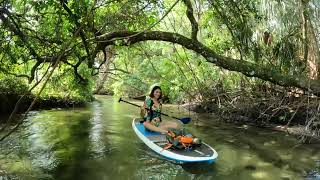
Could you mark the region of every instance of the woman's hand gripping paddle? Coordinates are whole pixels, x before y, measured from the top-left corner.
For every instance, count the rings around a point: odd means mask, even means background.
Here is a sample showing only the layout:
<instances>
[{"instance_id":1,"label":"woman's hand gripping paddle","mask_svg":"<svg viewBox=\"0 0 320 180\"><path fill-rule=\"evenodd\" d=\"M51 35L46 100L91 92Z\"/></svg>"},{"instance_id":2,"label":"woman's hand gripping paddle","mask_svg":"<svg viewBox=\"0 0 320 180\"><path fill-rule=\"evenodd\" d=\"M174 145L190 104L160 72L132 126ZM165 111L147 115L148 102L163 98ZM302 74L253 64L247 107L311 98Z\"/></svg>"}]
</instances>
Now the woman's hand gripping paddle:
<instances>
[{"instance_id":1,"label":"woman's hand gripping paddle","mask_svg":"<svg viewBox=\"0 0 320 180\"><path fill-rule=\"evenodd\" d=\"M189 117L178 118L173 116L168 115L163 113L161 113L162 115L176 119L180 121L184 124L188 124L191 120L191 118ZM122 99L123 98L119 98L119 101L117 102L121 102L121 101L132 105L137 107L141 107L139 105L132 103ZM149 109L147 108L146 108L147 110Z\"/></svg>"}]
</instances>

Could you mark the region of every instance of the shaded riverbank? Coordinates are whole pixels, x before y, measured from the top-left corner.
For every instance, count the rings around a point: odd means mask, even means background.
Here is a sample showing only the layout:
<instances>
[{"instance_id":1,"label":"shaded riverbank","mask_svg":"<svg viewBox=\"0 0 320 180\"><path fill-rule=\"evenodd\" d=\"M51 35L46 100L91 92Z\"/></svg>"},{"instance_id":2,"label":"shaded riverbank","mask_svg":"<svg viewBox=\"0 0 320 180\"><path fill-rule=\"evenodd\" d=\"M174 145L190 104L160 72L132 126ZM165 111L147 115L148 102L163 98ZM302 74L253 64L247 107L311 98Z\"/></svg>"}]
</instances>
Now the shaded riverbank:
<instances>
[{"instance_id":1,"label":"shaded riverbank","mask_svg":"<svg viewBox=\"0 0 320 180\"><path fill-rule=\"evenodd\" d=\"M85 100L78 100L65 98L51 97L43 98L43 97L38 99L33 107L33 110L57 108L61 108L80 107L85 106L86 102ZM5 93L7 94L1 94L0 92L0 114L4 116L9 115L13 110L16 104L22 95L16 94L11 94ZM28 96L24 97L20 104L19 104L17 113L21 113L26 111L34 99L34 95L26 95Z\"/></svg>"},{"instance_id":2,"label":"shaded riverbank","mask_svg":"<svg viewBox=\"0 0 320 180\"><path fill-rule=\"evenodd\" d=\"M240 125L246 124L263 128L269 128L280 131L284 131L299 137L304 142L319 142L320 136L320 125L319 116L320 118L319 106L320 98L301 94L297 96L280 93L278 94L262 94L264 95L247 94L242 92L241 94L227 95L225 94L212 99L211 101L198 103L188 104L182 106L188 110L200 113L206 113L213 114L225 122Z\"/></svg>"},{"instance_id":3,"label":"shaded riverbank","mask_svg":"<svg viewBox=\"0 0 320 180\"><path fill-rule=\"evenodd\" d=\"M8 116L14 109L16 104L23 95L23 99L20 102L17 109L17 113L22 113L26 111L29 107L33 100L35 99L35 95L38 91L34 88L32 92L29 92L31 85L21 79L9 76L4 77L0 78L0 116ZM89 101L93 101L94 98L90 91L85 91L85 88L80 89L69 90L67 92L56 89L51 90L47 91L45 89L38 98L33 107L32 110L46 109L57 108L61 108L80 107L85 105Z\"/></svg>"}]
</instances>

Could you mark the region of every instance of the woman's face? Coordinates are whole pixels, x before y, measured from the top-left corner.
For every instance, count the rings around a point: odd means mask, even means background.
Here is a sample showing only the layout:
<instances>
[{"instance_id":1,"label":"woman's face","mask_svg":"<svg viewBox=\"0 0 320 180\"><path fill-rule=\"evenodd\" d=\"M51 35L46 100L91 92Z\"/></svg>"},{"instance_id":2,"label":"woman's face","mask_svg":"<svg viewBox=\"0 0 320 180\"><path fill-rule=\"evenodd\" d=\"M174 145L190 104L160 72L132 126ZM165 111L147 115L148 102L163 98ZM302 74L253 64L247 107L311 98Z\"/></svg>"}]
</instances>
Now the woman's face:
<instances>
[{"instance_id":1,"label":"woman's face","mask_svg":"<svg viewBox=\"0 0 320 180\"><path fill-rule=\"evenodd\" d=\"M160 99L159 98L161 95L161 90L160 89L156 89L153 94L156 99Z\"/></svg>"}]
</instances>

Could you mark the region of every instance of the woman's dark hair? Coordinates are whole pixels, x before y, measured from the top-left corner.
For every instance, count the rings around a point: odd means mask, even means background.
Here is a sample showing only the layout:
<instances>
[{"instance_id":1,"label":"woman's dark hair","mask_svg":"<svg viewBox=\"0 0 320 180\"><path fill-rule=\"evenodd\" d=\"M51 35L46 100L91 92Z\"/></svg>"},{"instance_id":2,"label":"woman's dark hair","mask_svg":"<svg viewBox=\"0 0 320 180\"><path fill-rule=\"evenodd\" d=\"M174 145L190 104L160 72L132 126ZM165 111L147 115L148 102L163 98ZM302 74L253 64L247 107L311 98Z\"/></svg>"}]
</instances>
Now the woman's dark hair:
<instances>
[{"instance_id":1,"label":"woman's dark hair","mask_svg":"<svg viewBox=\"0 0 320 180\"><path fill-rule=\"evenodd\" d=\"M162 92L160 86L154 86L151 91L149 96L152 98L154 97L154 93L158 88L161 92L160 96L158 100L160 100L162 97Z\"/></svg>"}]
</instances>

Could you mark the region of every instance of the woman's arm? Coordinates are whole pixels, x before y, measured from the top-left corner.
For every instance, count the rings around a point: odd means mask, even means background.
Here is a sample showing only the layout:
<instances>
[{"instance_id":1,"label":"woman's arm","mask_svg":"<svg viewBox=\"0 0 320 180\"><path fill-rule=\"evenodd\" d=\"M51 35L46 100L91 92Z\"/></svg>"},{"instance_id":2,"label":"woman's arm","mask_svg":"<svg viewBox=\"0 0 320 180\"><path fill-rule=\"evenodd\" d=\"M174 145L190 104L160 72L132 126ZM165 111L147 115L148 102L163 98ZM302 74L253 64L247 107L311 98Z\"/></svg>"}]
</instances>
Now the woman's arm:
<instances>
[{"instance_id":1,"label":"woman's arm","mask_svg":"<svg viewBox=\"0 0 320 180\"><path fill-rule=\"evenodd\" d=\"M144 103L144 107L145 105L144 110L146 111L144 111L145 115L144 113L145 116L144 116L147 121L150 121L151 119L152 114L151 112L153 101L150 97L147 97ZM145 109L146 107L148 110Z\"/></svg>"}]
</instances>

